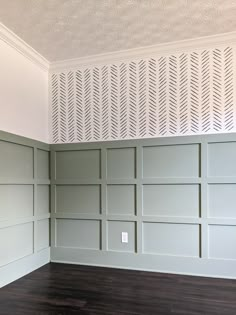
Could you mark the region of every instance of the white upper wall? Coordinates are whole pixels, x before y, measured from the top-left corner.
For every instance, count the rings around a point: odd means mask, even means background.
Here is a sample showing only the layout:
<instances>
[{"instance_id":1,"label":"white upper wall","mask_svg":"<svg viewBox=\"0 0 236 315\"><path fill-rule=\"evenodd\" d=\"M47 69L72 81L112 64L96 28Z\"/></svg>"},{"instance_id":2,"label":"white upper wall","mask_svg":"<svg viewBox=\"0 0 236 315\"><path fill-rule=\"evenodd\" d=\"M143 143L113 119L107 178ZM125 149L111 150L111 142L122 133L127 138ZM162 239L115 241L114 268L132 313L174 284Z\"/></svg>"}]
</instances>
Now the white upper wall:
<instances>
[{"instance_id":1,"label":"white upper wall","mask_svg":"<svg viewBox=\"0 0 236 315\"><path fill-rule=\"evenodd\" d=\"M1 40L0 41L0 130L6 131L12 133L48 143L49 141L48 118L48 73L41 68L8 44Z\"/></svg>"}]
</instances>

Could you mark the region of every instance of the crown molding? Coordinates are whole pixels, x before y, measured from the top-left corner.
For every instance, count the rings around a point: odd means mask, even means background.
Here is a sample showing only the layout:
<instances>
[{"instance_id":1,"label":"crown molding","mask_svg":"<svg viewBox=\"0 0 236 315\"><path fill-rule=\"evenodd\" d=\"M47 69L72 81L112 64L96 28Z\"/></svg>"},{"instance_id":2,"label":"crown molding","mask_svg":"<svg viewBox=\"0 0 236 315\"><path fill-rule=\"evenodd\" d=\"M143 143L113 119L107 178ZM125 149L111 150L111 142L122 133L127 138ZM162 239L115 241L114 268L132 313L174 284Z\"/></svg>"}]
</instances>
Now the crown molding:
<instances>
[{"instance_id":1,"label":"crown molding","mask_svg":"<svg viewBox=\"0 0 236 315\"><path fill-rule=\"evenodd\" d=\"M114 52L73 59L51 62L50 64L49 71L52 73L65 70L74 69L80 67L91 66L96 65L107 64L116 62L120 62L128 60L161 55L168 55L176 53L185 52L192 50L197 50L218 47L227 44L233 45L232 44L236 43L236 32L232 32L215 35L202 37L198 38L160 44L156 45L137 48L133 49Z\"/></svg>"},{"instance_id":2,"label":"crown molding","mask_svg":"<svg viewBox=\"0 0 236 315\"><path fill-rule=\"evenodd\" d=\"M236 43L236 32L226 33L179 41L160 44L132 49L107 53L72 59L50 62L24 41L0 22L0 39L12 47L28 59L45 71L53 73L65 70L75 69L79 67L86 67L130 60L158 56L162 56L194 50L198 50L216 47L229 44L232 45Z\"/></svg>"},{"instance_id":3,"label":"crown molding","mask_svg":"<svg viewBox=\"0 0 236 315\"><path fill-rule=\"evenodd\" d=\"M48 60L41 55L29 45L14 33L1 23L0 24L0 39L23 55L25 57L41 68L45 71L49 71L49 66L50 64Z\"/></svg>"}]
</instances>

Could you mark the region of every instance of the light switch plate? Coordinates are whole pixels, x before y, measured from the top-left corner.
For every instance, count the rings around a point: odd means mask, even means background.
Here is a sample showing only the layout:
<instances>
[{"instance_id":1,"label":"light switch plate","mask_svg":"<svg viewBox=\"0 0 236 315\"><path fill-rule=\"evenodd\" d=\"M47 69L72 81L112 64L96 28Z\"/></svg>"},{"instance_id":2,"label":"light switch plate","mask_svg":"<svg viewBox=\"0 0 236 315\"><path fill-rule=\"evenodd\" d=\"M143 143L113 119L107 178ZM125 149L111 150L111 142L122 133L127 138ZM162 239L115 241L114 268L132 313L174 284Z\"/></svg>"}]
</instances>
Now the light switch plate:
<instances>
[{"instance_id":1,"label":"light switch plate","mask_svg":"<svg viewBox=\"0 0 236 315\"><path fill-rule=\"evenodd\" d=\"M126 232L122 232L121 237L121 242L124 243L128 243L128 233Z\"/></svg>"}]
</instances>

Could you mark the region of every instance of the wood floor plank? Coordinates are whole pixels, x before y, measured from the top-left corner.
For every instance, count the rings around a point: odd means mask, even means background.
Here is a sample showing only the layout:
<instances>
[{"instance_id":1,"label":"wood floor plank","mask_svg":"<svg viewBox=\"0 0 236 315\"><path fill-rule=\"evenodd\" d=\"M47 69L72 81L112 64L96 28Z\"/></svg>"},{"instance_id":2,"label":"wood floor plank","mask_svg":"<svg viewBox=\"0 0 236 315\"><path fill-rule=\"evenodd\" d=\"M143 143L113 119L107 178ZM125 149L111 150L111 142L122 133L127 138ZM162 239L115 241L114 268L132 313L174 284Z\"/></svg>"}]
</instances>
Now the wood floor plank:
<instances>
[{"instance_id":1,"label":"wood floor plank","mask_svg":"<svg viewBox=\"0 0 236 315\"><path fill-rule=\"evenodd\" d=\"M9 315L26 314L74 314L89 315L93 314L110 315L125 315L184 314L188 315L203 314L236 315L236 280L231 280L207 278L138 271L134 271L95 267L51 263L35 271L0 290L0 314Z\"/></svg>"}]
</instances>

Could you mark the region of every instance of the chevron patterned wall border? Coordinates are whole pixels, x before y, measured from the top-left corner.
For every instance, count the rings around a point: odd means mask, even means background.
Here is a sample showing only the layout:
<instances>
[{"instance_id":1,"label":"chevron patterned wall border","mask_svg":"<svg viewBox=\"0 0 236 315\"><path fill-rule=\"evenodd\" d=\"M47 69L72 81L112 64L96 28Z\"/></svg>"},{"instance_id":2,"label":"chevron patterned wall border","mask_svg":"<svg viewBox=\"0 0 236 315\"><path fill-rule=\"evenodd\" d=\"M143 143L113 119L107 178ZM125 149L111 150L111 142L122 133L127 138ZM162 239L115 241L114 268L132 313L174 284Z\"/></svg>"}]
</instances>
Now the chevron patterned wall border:
<instances>
[{"instance_id":1,"label":"chevron patterned wall border","mask_svg":"<svg viewBox=\"0 0 236 315\"><path fill-rule=\"evenodd\" d=\"M211 48L185 52L180 52L162 56L143 58L98 65L82 66L75 69L56 71L50 73L51 87L51 134L53 143L64 143L158 137L161 136L186 135L236 131L235 84L235 50L233 46L226 45L216 48Z\"/></svg>"}]
</instances>

